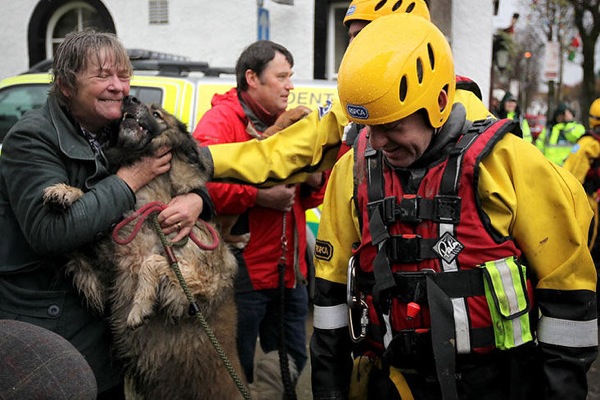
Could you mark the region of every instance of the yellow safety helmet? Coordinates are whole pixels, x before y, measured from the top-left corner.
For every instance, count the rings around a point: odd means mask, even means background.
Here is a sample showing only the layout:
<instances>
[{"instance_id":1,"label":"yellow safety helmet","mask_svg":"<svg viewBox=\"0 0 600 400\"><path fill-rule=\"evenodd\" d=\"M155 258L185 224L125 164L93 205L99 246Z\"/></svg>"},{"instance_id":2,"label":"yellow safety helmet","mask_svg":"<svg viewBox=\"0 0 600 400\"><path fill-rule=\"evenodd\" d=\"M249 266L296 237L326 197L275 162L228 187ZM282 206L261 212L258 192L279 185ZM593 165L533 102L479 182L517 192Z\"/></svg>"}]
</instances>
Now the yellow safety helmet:
<instances>
[{"instance_id":1,"label":"yellow safety helmet","mask_svg":"<svg viewBox=\"0 0 600 400\"><path fill-rule=\"evenodd\" d=\"M598 126L600 126L600 98L594 101L591 105L589 111L589 127L593 129L594 128Z\"/></svg>"},{"instance_id":2,"label":"yellow safety helmet","mask_svg":"<svg viewBox=\"0 0 600 400\"><path fill-rule=\"evenodd\" d=\"M428 7L424 0L353 0L349 6L343 21L344 25L348 26L352 21L357 20L372 21L380 17L395 13L408 13L421 16L430 21L430 15Z\"/></svg>"},{"instance_id":3,"label":"yellow safety helmet","mask_svg":"<svg viewBox=\"0 0 600 400\"><path fill-rule=\"evenodd\" d=\"M338 92L341 103L350 120L360 124L375 125L389 123L406 117L422 109L426 110L430 124L436 129L444 124L448 118L454 101L455 87L455 78L452 52L448 43L442 32L433 24L424 18L407 14L392 14L378 19L367 25L349 45L343 58L338 73ZM448 103L442 109L438 104L439 93L443 90L448 94Z\"/></svg>"}]
</instances>

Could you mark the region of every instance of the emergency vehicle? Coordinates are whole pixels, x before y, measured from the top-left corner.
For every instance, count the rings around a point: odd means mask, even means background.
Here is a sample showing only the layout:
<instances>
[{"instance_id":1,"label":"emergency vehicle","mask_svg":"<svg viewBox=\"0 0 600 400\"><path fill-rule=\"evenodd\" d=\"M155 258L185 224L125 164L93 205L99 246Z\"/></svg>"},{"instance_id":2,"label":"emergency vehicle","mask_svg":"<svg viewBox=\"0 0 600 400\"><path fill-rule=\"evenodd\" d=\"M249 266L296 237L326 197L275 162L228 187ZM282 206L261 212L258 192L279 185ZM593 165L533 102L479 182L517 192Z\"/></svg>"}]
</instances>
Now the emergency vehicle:
<instances>
[{"instance_id":1,"label":"emergency vehicle","mask_svg":"<svg viewBox=\"0 0 600 400\"><path fill-rule=\"evenodd\" d=\"M147 52L151 55L139 55L132 59L134 74L131 80L131 95L146 103L157 103L185 123L191 133L205 111L210 108L212 96L216 93L224 93L236 84L233 68L211 68L207 63L175 59L164 59L168 56L161 53ZM4 137L13 124L28 110L41 107L44 103L51 83L51 75L47 72L50 66L50 61L45 61L33 67L26 73L5 79L0 82L0 149ZM325 103L327 99L338 95L335 82L323 80L294 80L295 89L290 93L289 106L303 105L314 108ZM164 58L156 59L157 55Z\"/></svg>"}]
</instances>

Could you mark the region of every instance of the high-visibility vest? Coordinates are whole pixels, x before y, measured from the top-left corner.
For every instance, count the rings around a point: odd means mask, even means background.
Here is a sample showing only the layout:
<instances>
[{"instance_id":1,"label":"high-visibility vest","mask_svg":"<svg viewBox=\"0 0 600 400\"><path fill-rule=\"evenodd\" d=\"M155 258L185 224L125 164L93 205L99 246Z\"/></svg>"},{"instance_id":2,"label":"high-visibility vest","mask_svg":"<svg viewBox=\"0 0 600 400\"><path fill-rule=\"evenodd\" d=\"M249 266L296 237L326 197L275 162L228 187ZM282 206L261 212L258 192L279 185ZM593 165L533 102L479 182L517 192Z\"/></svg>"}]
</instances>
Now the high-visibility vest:
<instances>
[{"instance_id":1,"label":"high-visibility vest","mask_svg":"<svg viewBox=\"0 0 600 400\"><path fill-rule=\"evenodd\" d=\"M549 137L545 128L536 142L536 145L544 154L547 158L557 164L562 166L565 160L571 151L578 139L585 134L586 130L583 125L575 121L571 121L567 122L560 122L553 125Z\"/></svg>"}]
</instances>

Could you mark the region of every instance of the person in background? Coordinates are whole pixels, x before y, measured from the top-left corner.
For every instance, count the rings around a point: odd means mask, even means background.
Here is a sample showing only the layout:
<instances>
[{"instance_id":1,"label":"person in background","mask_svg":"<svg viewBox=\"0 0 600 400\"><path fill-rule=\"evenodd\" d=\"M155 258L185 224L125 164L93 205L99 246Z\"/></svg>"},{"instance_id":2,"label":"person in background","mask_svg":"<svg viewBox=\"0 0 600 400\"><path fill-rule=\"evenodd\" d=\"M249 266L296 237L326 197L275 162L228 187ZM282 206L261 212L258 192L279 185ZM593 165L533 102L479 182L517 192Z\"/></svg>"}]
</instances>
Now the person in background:
<instances>
[{"instance_id":1,"label":"person in background","mask_svg":"<svg viewBox=\"0 0 600 400\"><path fill-rule=\"evenodd\" d=\"M588 244L599 277L596 292L598 292L600 281L600 238L598 234L598 228L600 219L598 203L600 200L600 97L592 103L589 110L589 130L580 138L572 149L563 166L566 170L570 172L582 183L587 195L589 203L594 213L594 217L591 224L589 233Z\"/></svg>"},{"instance_id":2,"label":"person in background","mask_svg":"<svg viewBox=\"0 0 600 400\"><path fill-rule=\"evenodd\" d=\"M552 165L530 145L512 133L515 123L507 120L468 121L464 105L454 102L455 82L452 53L444 35L427 19L407 14L393 14L373 20L349 45L338 72L339 99L350 121L366 124L353 148L336 163L328 183L317 240L314 330L310 344L313 399L378 398L476 399L587 398L586 372L597 355L596 274L586 242L591 212L581 185L567 172Z\"/></svg>"},{"instance_id":3,"label":"person in background","mask_svg":"<svg viewBox=\"0 0 600 400\"><path fill-rule=\"evenodd\" d=\"M562 166L574 145L581 136L585 134L586 130L582 124L574 120L574 114L567 104L561 103L555 110L551 124L541 131L535 142L536 147L550 160L556 164Z\"/></svg>"},{"instance_id":4,"label":"person in background","mask_svg":"<svg viewBox=\"0 0 600 400\"><path fill-rule=\"evenodd\" d=\"M337 99L334 99L282 131L283 135L276 135L261 141L253 140L242 143L221 143L211 144L201 149L212 162L213 169L212 180L219 182L245 182L258 187L270 187L277 184L304 182L314 171L326 171L331 168L339 157L346 152L360 129L359 124L348 124L348 120ZM424 0L398 2L389 0L353 0L349 6L343 22L347 26L350 42L371 20L394 13L407 13L417 15L430 20L429 10ZM485 119L493 116L481 101L480 91L476 83L465 77L457 76L457 88L455 101L463 104L467 111L467 118L471 120ZM269 161L269 168L264 168L264 163L255 160Z\"/></svg>"},{"instance_id":5,"label":"person in background","mask_svg":"<svg viewBox=\"0 0 600 400\"><path fill-rule=\"evenodd\" d=\"M95 374L99 399L124 399L123 378L119 362L111 357L111 338L109 326L104 316L95 314L86 307L86 301L77 291L63 269L70 253L80 250L107 236L123 214L135 207L135 192L157 176L170 170L171 153L168 148L161 149L154 155L110 174L104 156L96 138L122 116L122 101L129 94L132 69L126 50L114 35L87 30L68 34L58 48L53 61L53 84L45 105L24 115L11 129L4 140L0 162L0 234L2 238L0 249L0 318L24 320L57 333L67 339L85 358ZM201 212L211 212L205 200L210 200L206 193L188 193L174 198L157 217L166 234L177 232L174 241L180 240L188 234ZM59 183L80 188L85 194L63 213L56 213L42 203L43 188Z\"/></svg>"},{"instance_id":6,"label":"person in background","mask_svg":"<svg viewBox=\"0 0 600 400\"><path fill-rule=\"evenodd\" d=\"M267 189L258 189L252 186L211 182L207 186L216 206L217 216L234 215L239 217L231 232L249 234L249 240L244 248L234 250L240 268L235 284L238 313L238 354L248 382L253 382L259 375L255 376L254 359L257 337L265 354L276 352L284 346L289 356L290 377L293 385L306 363L306 324L308 313L306 242L306 229L305 210L318 206L322 201L325 183L323 173L313 173L305 182L298 185L280 185ZM257 41L246 48L239 57L236 66L237 86L225 93L215 95L212 100L212 107L203 115L193 134L201 145L244 142L254 139L261 140L274 126L277 130L303 116L289 117L297 109L287 110L289 93L293 88L292 78L293 56L285 47L271 41ZM285 370L279 381L271 383L281 385L281 379L288 379ZM281 362L284 369L285 357Z\"/></svg>"},{"instance_id":7,"label":"person in background","mask_svg":"<svg viewBox=\"0 0 600 400\"><path fill-rule=\"evenodd\" d=\"M529 125L527 120L522 113L516 98L509 92L507 92L500 103L498 109L496 116L501 119L506 118L514 120L518 123L521 130L522 137L526 142L532 143L533 139Z\"/></svg>"}]
</instances>

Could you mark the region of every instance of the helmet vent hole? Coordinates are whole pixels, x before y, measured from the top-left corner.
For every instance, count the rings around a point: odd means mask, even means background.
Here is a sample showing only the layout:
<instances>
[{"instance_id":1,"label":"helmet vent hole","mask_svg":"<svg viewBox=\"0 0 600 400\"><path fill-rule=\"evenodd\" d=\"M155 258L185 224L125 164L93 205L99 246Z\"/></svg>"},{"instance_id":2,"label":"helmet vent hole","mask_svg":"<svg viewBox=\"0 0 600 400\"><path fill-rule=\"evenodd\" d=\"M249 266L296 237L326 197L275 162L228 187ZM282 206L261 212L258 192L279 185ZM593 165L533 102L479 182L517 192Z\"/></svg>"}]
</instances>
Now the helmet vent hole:
<instances>
[{"instance_id":1,"label":"helmet vent hole","mask_svg":"<svg viewBox=\"0 0 600 400\"><path fill-rule=\"evenodd\" d=\"M383 0L381 1L375 6L374 10L377 11L380 9L386 4L387 0Z\"/></svg>"},{"instance_id":2,"label":"helmet vent hole","mask_svg":"<svg viewBox=\"0 0 600 400\"><path fill-rule=\"evenodd\" d=\"M406 9L406 13L411 13L415 7L416 6L414 2L409 5L408 5Z\"/></svg>"},{"instance_id":3,"label":"helmet vent hole","mask_svg":"<svg viewBox=\"0 0 600 400\"><path fill-rule=\"evenodd\" d=\"M434 54L433 49L430 43L429 42L427 46L428 48L428 53L431 69L432 70L436 69L435 68L435 58Z\"/></svg>"},{"instance_id":4,"label":"helmet vent hole","mask_svg":"<svg viewBox=\"0 0 600 400\"><path fill-rule=\"evenodd\" d=\"M421 84L423 81L423 73L424 75L423 68L423 64L421 58L417 58L416 62L417 76L419 84Z\"/></svg>"},{"instance_id":5,"label":"helmet vent hole","mask_svg":"<svg viewBox=\"0 0 600 400\"><path fill-rule=\"evenodd\" d=\"M407 96L408 89L407 86L408 86L406 76L403 76L400 83L399 88L399 98L401 102L404 102Z\"/></svg>"},{"instance_id":6,"label":"helmet vent hole","mask_svg":"<svg viewBox=\"0 0 600 400\"><path fill-rule=\"evenodd\" d=\"M402 6L403 0L399 0L394 4L392 8L392 12L394 12L400 8ZM412 6L414 9L414 2L409 8ZM406 13L407 12L409 12L412 10L407 9Z\"/></svg>"}]
</instances>

